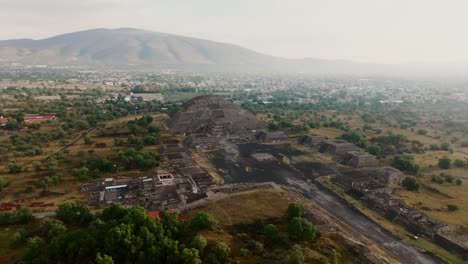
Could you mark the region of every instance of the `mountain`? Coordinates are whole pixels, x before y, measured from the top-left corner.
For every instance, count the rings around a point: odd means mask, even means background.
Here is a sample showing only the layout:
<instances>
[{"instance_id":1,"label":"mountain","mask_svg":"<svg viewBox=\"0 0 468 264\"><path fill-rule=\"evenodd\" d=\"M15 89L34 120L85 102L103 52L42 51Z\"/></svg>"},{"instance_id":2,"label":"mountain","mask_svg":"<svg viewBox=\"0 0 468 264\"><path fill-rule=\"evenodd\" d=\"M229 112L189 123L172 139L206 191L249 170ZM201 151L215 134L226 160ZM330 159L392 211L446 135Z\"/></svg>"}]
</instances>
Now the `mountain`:
<instances>
[{"instance_id":1,"label":"mountain","mask_svg":"<svg viewBox=\"0 0 468 264\"><path fill-rule=\"evenodd\" d=\"M156 69L181 69L201 71L241 71L284 72L324 74L420 75L431 76L447 73L459 76L466 76L467 66L453 65L434 66L426 65L385 65L358 63L350 61L324 60L310 58L298 59L286 59L263 54L235 45L194 38L130 28L121 28L117 29L95 29L65 34L39 40L26 39L8 40L0 41L0 66L7 66L17 63L28 65L67 66L79 66L88 68L135 69L151 70Z\"/></svg>"},{"instance_id":2,"label":"mountain","mask_svg":"<svg viewBox=\"0 0 468 264\"><path fill-rule=\"evenodd\" d=\"M118 29L96 29L66 34L39 40L24 39L0 41L0 60L5 61L31 64L52 65L97 65L121 67L126 66L158 66L219 65L229 66L256 65L267 65L271 63L277 63L280 59L262 54L234 45L199 39L175 35L128 28Z\"/></svg>"}]
</instances>

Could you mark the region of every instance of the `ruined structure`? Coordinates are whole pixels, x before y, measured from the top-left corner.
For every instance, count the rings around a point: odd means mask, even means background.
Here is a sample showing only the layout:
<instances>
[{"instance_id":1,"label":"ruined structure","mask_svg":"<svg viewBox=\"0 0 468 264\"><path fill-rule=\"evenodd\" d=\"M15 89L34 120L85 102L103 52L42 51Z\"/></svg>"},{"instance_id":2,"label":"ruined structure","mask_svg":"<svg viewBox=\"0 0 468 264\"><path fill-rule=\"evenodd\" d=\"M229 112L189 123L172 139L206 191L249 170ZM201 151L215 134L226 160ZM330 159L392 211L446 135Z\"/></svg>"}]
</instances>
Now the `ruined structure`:
<instances>
[{"instance_id":1,"label":"ruined structure","mask_svg":"<svg viewBox=\"0 0 468 264\"><path fill-rule=\"evenodd\" d=\"M327 138L322 136L308 134L300 137L299 141L299 145L300 144L311 147L316 147L320 145L323 141L327 140Z\"/></svg>"},{"instance_id":2,"label":"ruined structure","mask_svg":"<svg viewBox=\"0 0 468 264\"><path fill-rule=\"evenodd\" d=\"M464 260L468 260L468 227L464 226L451 225L447 225L439 229L435 235L435 239L436 243L447 249L448 249L460 255Z\"/></svg>"},{"instance_id":3,"label":"ruined structure","mask_svg":"<svg viewBox=\"0 0 468 264\"><path fill-rule=\"evenodd\" d=\"M355 168L370 167L374 167L378 165L378 162L375 156L366 153L361 151L349 151L342 155L337 158L337 161L342 164L348 166Z\"/></svg>"},{"instance_id":4,"label":"ruined structure","mask_svg":"<svg viewBox=\"0 0 468 264\"><path fill-rule=\"evenodd\" d=\"M276 161L276 159L272 154L268 153L253 153L255 154L251 154L251 157L257 161L259 162L270 161Z\"/></svg>"},{"instance_id":5,"label":"ruined structure","mask_svg":"<svg viewBox=\"0 0 468 264\"><path fill-rule=\"evenodd\" d=\"M280 131L260 131L255 135L255 139L260 141L272 143L276 142L280 142L285 140L287 139L287 135L284 132Z\"/></svg>"},{"instance_id":6,"label":"ruined structure","mask_svg":"<svg viewBox=\"0 0 468 264\"><path fill-rule=\"evenodd\" d=\"M406 175L399 170L395 168L388 166L384 166L386 167L377 167L367 168L363 169L367 174L371 176L374 180L379 182L384 185L395 184L401 184Z\"/></svg>"},{"instance_id":7,"label":"ruined structure","mask_svg":"<svg viewBox=\"0 0 468 264\"><path fill-rule=\"evenodd\" d=\"M337 184L344 188L346 192L350 194L359 198L363 196L368 191L386 187L387 186L376 180L369 174L365 171L361 170L350 170L344 171L339 173L331 179L332 181Z\"/></svg>"},{"instance_id":8,"label":"ruined structure","mask_svg":"<svg viewBox=\"0 0 468 264\"><path fill-rule=\"evenodd\" d=\"M380 189L366 193L363 199L367 206L380 212L389 220L400 224L408 230L418 236L422 236L434 242L447 250L455 253L459 255L464 259L468 259L468 229L466 226L446 225L430 217L422 212L418 209L405 203L401 198L397 196L387 189Z\"/></svg>"},{"instance_id":9,"label":"ruined structure","mask_svg":"<svg viewBox=\"0 0 468 264\"><path fill-rule=\"evenodd\" d=\"M120 203L127 206L139 205L144 207L148 210L160 210L166 208L176 208L185 204L187 199L193 195L197 195L201 190L192 179L184 177L173 170L158 170L152 175L140 177L137 179L123 179L107 178L103 180L99 180L85 183L81 186L81 192L89 194L89 204L96 208L101 208L106 206L111 203Z\"/></svg>"},{"instance_id":10,"label":"ruined structure","mask_svg":"<svg viewBox=\"0 0 468 264\"><path fill-rule=\"evenodd\" d=\"M324 153L328 153L335 156L340 156L345 154L350 151L359 151L360 149L356 146L353 144L343 140L326 140L321 143L319 148L319 152Z\"/></svg>"},{"instance_id":11,"label":"ruined structure","mask_svg":"<svg viewBox=\"0 0 468 264\"><path fill-rule=\"evenodd\" d=\"M183 104L178 112L172 116L169 122L169 128L171 133L184 133L188 135L193 134L205 134L213 136L219 136L238 135L249 131L263 128L265 124L250 113L239 106L228 101L221 96L215 95L207 95L194 98Z\"/></svg>"},{"instance_id":12,"label":"ruined structure","mask_svg":"<svg viewBox=\"0 0 468 264\"><path fill-rule=\"evenodd\" d=\"M359 198L368 192L372 190L388 187L389 184L400 184L405 176L402 172L397 169L390 167L374 167L368 168L343 171L332 178L332 181L337 184L344 188L347 192Z\"/></svg>"},{"instance_id":13,"label":"ruined structure","mask_svg":"<svg viewBox=\"0 0 468 264\"><path fill-rule=\"evenodd\" d=\"M406 204L403 200L391 193L391 191L386 189L381 189L368 192L363 198L363 200L367 206L380 212L388 219L392 221L400 224L413 233L419 236L423 236L429 239L433 240L436 232L442 225L442 224L423 213L416 208Z\"/></svg>"},{"instance_id":14,"label":"ruined structure","mask_svg":"<svg viewBox=\"0 0 468 264\"><path fill-rule=\"evenodd\" d=\"M162 146L163 154L163 158L181 175L186 178L191 182L193 182L196 184L199 191L205 191L208 187L214 183L212 178L205 170L201 169L186 151L187 150L182 144L178 143L173 143L171 144L166 144Z\"/></svg>"}]
</instances>

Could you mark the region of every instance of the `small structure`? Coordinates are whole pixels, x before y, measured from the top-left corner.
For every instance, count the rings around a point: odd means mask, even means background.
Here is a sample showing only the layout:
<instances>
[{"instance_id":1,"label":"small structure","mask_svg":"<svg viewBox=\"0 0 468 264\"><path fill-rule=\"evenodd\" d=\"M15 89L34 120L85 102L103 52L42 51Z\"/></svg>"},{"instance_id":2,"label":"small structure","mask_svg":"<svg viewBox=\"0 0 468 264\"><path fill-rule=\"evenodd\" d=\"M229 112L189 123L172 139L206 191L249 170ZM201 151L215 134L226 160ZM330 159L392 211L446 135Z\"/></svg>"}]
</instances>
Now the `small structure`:
<instances>
[{"instance_id":1,"label":"small structure","mask_svg":"<svg viewBox=\"0 0 468 264\"><path fill-rule=\"evenodd\" d=\"M327 141L323 141L321 145L320 144L319 152L324 153L328 153L335 156L340 156L345 154L350 151L359 151L360 149L356 146L353 144L343 140L325 140Z\"/></svg>"},{"instance_id":2,"label":"small structure","mask_svg":"<svg viewBox=\"0 0 468 264\"><path fill-rule=\"evenodd\" d=\"M185 143L190 146L194 147L198 149L212 149L216 147L220 144L221 138L219 137L208 134L191 134L186 138Z\"/></svg>"},{"instance_id":3,"label":"small structure","mask_svg":"<svg viewBox=\"0 0 468 264\"><path fill-rule=\"evenodd\" d=\"M39 122L51 120L55 120L56 118L56 116L54 115L25 115L24 118L24 122L27 123Z\"/></svg>"},{"instance_id":4,"label":"small structure","mask_svg":"<svg viewBox=\"0 0 468 264\"><path fill-rule=\"evenodd\" d=\"M309 134L308 134L300 137L299 141L299 145L300 144L311 147L315 147L319 145L324 141L328 138L321 136Z\"/></svg>"},{"instance_id":5,"label":"small structure","mask_svg":"<svg viewBox=\"0 0 468 264\"><path fill-rule=\"evenodd\" d=\"M374 190L384 188L393 183L399 184L404 177L403 173L396 169L391 167L375 167L373 168L367 168L356 170L350 170L341 172L332 178L333 182L341 186L349 193L359 198L368 192Z\"/></svg>"},{"instance_id":6,"label":"small structure","mask_svg":"<svg viewBox=\"0 0 468 264\"><path fill-rule=\"evenodd\" d=\"M178 143L173 143L171 144L164 144L162 147L162 151L161 149L162 154L167 154L171 153L184 152L186 151L186 149L182 144Z\"/></svg>"},{"instance_id":7,"label":"small structure","mask_svg":"<svg viewBox=\"0 0 468 264\"><path fill-rule=\"evenodd\" d=\"M448 250L456 253L461 256L464 260L468 260L468 227L464 226L454 225L448 225L439 229L435 235L435 239L436 243Z\"/></svg>"},{"instance_id":8,"label":"small structure","mask_svg":"<svg viewBox=\"0 0 468 264\"><path fill-rule=\"evenodd\" d=\"M368 175L369 175L376 181L384 185L395 184L401 184L406 175L399 170L395 168L388 166L384 166L386 167L382 167L366 168L364 169Z\"/></svg>"},{"instance_id":9,"label":"small structure","mask_svg":"<svg viewBox=\"0 0 468 264\"><path fill-rule=\"evenodd\" d=\"M8 121L8 119L3 117L4 116L0 116L0 126L5 126Z\"/></svg>"},{"instance_id":10,"label":"small structure","mask_svg":"<svg viewBox=\"0 0 468 264\"><path fill-rule=\"evenodd\" d=\"M361 170L349 170L340 173L333 177L332 181L342 187L348 192L358 197L362 197L367 191L385 187L385 186L375 181L365 172Z\"/></svg>"},{"instance_id":11,"label":"small structure","mask_svg":"<svg viewBox=\"0 0 468 264\"><path fill-rule=\"evenodd\" d=\"M283 141L287 139L287 135L284 132L280 131L260 131L255 135L255 139L260 141L267 142L271 142L271 143L275 142L279 142Z\"/></svg>"},{"instance_id":12,"label":"small structure","mask_svg":"<svg viewBox=\"0 0 468 264\"><path fill-rule=\"evenodd\" d=\"M378 162L375 156L366 153L361 151L350 151L345 154L337 158L337 161L342 164L348 166L355 168L370 167L374 167L378 165Z\"/></svg>"}]
</instances>

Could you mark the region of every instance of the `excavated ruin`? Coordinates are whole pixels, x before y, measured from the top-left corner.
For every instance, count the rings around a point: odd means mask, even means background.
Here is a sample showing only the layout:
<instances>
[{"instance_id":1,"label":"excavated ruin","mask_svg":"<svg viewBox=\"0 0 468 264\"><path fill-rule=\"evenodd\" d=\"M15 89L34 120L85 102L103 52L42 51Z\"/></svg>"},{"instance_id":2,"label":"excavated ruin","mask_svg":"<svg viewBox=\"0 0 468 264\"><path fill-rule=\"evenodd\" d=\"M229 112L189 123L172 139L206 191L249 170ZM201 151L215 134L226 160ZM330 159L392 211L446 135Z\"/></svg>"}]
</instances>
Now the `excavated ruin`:
<instances>
[{"instance_id":1,"label":"excavated ruin","mask_svg":"<svg viewBox=\"0 0 468 264\"><path fill-rule=\"evenodd\" d=\"M204 95L192 99L184 103L178 112L172 116L169 122L169 129L171 133L200 134L207 134L213 136L239 135L249 131L260 129L264 127L265 123L244 109L234 103L227 101L224 97L217 95Z\"/></svg>"}]
</instances>

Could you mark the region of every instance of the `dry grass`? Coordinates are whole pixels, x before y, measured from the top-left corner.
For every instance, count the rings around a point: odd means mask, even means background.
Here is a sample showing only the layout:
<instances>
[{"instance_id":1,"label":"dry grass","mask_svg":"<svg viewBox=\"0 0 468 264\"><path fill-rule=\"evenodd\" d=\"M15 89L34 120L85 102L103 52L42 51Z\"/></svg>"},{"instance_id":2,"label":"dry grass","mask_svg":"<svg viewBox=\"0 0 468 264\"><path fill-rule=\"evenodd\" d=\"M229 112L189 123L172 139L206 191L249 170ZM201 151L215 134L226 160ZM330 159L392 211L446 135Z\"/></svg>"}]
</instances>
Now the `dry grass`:
<instances>
[{"instance_id":1,"label":"dry grass","mask_svg":"<svg viewBox=\"0 0 468 264\"><path fill-rule=\"evenodd\" d=\"M265 218L278 218L282 217L289 203L280 193L274 190L258 190L249 192L233 195L208 204L194 210L194 212L204 211L210 213L222 226L229 226L241 222L250 223L258 217Z\"/></svg>"},{"instance_id":2,"label":"dry grass","mask_svg":"<svg viewBox=\"0 0 468 264\"><path fill-rule=\"evenodd\" d=\"M440 191L442 194L431 190L427 188L422 188L417 192L408 191L400 187L396 189L397 193L401 195L405 200L406 202L418 207L426 214L434 218L446 223L464 225L468 225L468 181L464 179L462 185L458 186L453 183L435 184L430 182L430 179L426 178L420 181L425 185L434 188ZM447 204L454 204L460 207L459 211L451 212L447 210Z\"/></svg>"},{"instance_id":3,"label":"dry grass","mask_svg":"<svg viewBox=\"0 0 468 264\"><path fill-rule=\"evenodd\" d=\"M342 135L344 132L341 130L334 128L320 127L322 128L318 128L310 129L309 132L311 134L316 134L314 135L324 136L333 139L338 137Z\"/></svg>"},{"instance_id":4,"label":"dry grass","mask_svg":"<svg viewBox=\"0 0 468 264\"><path fill-rule=\"evenodd\" d=\"M366 207L362 202L344 193L344 190L340 187L328 181L325 180L321 183L342 197L354 206L360 211L368 217L383 227L402 239L414 245L429 251L441 257L450 263L458 263L456 264L468 263L468 262L464 262L461 258L434 244L422 238L416 240L410 238L414 236L409 232L405 230L402 226L394 223L385 218L379 213Z\"/></svg>"}]
</instances>

